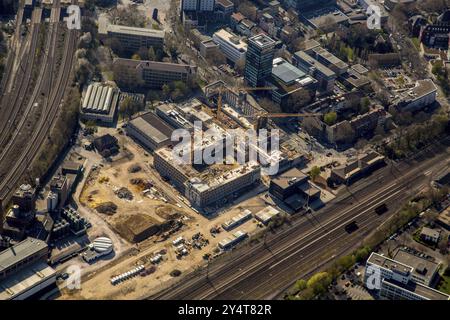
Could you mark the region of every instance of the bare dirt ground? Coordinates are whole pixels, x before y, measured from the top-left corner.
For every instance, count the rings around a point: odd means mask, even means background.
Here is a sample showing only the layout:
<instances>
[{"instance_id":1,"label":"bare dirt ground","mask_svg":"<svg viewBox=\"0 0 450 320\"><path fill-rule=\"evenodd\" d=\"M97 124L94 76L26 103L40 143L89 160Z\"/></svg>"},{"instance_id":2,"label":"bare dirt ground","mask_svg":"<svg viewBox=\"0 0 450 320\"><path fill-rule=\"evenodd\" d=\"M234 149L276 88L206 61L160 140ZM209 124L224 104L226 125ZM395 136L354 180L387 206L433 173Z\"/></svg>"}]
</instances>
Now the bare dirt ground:
<instances>
[{"instance_id":1,"label":"bare dirt ground","mask_svg":"<svg viewBox=\"0 0 450 320\"><path fill-rule=\"evenodd\" d=\"M181 201L182 197L177 191L160 179L159 175L151 167L151 156L134 142L127 137L114 133L115 129L100 129L99 134L110 133L118 137L122 149L124 144L133 157L123 158L109 164L102 162L104 166L98 168L94 174L87 179L87 183L80 196L80 203L86 205L86 210L111 226L114 231L128 219L133 219L135 223L140 221L139 215L147 217L155 222L161 222L171 218L175 211L183 213L189 220L184 221L186 225L180 230L172 235L166 240L153 236L133 246L136 250L132 253L123 255L112 263L104 265L93 273L87 275L81 286L81 290L70 291L63 289L60 299L138 299L157 291L174 281L178 281L187 273L194 270L207 261L203 258L205 254L215 255L218 251L217 247L219 242L233 233L240 230L253 234L260 229L255 219L250 220L229 232L222 230L219 234L211 235L210 228L219 226L244 210L248 209L255 213L267 206L260 196L252 196L239 203L235 204L215 218L209 219L196 213L187 205ZM144 277L139 276L114 286L110 282L111 277L129 271L137 265L143 264L148 268L151 264L150 260L157 253L163 253L163 260L156 265L156 272ZM142 193L142 187L134 185L129 181L133 178L152 180L157 191L155 199L151 199ZM117 212L111 216L98 213L93 208L102 201L113 201L117 206ZM189 253L182 257L177 256L176 249L171 242L181 236L187 241L185 247ZM114 191L124 186L133 193L133 200L119 199ZM200 232L205 240L201 249L192 247L192 236ZM137 172L130 173L128 169L136 163L143 169ZM181 277L173 277L169 274L174 270L181 270ZM167 202L161 200L159 192L163 194ZM96 266L92 265L90 269Z\"/></svg>"}]
</instances>

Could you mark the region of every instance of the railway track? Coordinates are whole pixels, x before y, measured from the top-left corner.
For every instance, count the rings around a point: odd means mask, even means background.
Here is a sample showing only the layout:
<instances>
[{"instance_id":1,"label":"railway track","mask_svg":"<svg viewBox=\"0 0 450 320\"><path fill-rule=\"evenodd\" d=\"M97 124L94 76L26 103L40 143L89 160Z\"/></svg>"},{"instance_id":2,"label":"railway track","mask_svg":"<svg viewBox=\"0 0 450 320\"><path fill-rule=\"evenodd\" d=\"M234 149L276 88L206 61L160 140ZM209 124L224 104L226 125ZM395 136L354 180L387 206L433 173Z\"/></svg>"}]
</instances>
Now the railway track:
<instances>
[{"instance_id":1,"label":"railway track","mask_svg":"<svg viewBox=\"0 0 450 320\"><path fill-rule=\"evenodd\" d=\"M34 53L36 50L40 29L40 19L38 23L37 17L33 19L37 19L32 23L28 51L24 52L24 57L32 55L34 59L20 59L16 73L12 71L8 74L9 81L14 81L19 84L10 90L12 92L6 92L4 96L2 96L1 105L0 109L3 115L7 115L8 119L2 119L2 126L0 129L0 147L3 147L5 143L10 136L10 132L17 117L24 99L30 85L33 69L35 64ZM38 10L34 16L41 15L42 11ZM7 82L6 86L12 86L11 82ZM28 47L25 43L22 47ZM15 73L15 76L14 76L10 73Z\"/></svg>"},{"instance_id":2,"label":"railway track","mask_svg":"<svg viewBox=\"0 0 450 320\"><path fill-rule=\"evenodd\" d=\"M50 23L48 36L47 36L43 59L33 91L25 109L20 119L19 123L12 128L13 132L12 138L9 138L9 131L0 133L0 146L4 145L5 139L9 140L0 154L0 163L3 163L16 144L16 139L20 138L21 133L24 128L25 123L29 120L30 113L39 99L39 93L43 92L46 78L50 78L50 85L48 85L47 95L50 95L52 73L54 65L53 60L55 55L56 43L59 27L58 19L54 19L54 21ZM17 113L20 108L21 99L17 99L13 107L14 113ZM52 14L58 11L57 7L60 2L54 2L54 10L52 10Z\"/></svg>"},{"instance_id":3,"label":"railway track","mask_svg":"<svg viewBox=\"0 0 450 320\"><path fill-rule=\"evenodd\" d=\"M448 170L448 147L445 145L437 147L435 152L430 150L419 163L400 163L393 171L388 167L375 174L369 182L370 192L365 183L361 183L348 195L342 195L316 215L309 215L294 221L292 226L274 235L269 234L267 241L254 245L251 249L244 247L222 257L222 259L185 277L181 282L174 284L147 298L158 299L271 299L280 297L287 288L297 279L307 276L328 264L338 257L349 252L356 246L360 245L362 240L398 209L402 201L410 198L429 183L430 176L425 175L425 168L433 169L433 176ZM379 216L373 210L381 203L387 203L391 211ZM359 229L350 235L345 231L344 226L355 219ZM348 198L352 200L351 204L340 202ZM442 147L447 151L442 152Z\"/></svg>"},{"instance_id":4,"label":"railway track","mask_svg":"<svg viewBox=\"0 0 450 320\"><path fill-rule=\"evenodd\" d=\"M2 203L6 203L10 198L22 176L24 175L36 157L40 149L43 145L48 134L53 126L58 115L58 111L60 107L65 91L71 80L70 76L72 69L75 49L77 44L78 34L78 30L68 30L67 34L65 38L63 56L57 77L56 82L50 81L49 85L49 93L43 104L41 116L37 125L37 129L33 131L26 146L0 184L0 198ZM54 56L50 56L47 64L50 65L50 73L54 65ZM74 0L71 3L76 4Z\"/></svg>"}]
</instances>

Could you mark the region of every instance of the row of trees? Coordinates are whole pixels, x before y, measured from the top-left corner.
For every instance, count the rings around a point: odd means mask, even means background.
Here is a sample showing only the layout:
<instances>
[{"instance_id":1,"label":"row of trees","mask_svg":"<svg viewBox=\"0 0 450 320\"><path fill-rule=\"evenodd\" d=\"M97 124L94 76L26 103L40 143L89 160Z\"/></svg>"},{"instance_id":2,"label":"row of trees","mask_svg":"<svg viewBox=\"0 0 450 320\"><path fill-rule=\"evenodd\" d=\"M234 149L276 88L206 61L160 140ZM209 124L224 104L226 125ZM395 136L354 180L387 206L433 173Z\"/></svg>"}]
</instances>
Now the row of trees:
<instances>
[{"instance_id":1,"label":"row of trees","mask_svg":"<svg viewBox=\"0 0 450 320\"><path fill-rule=\"evenodd\" d=\"M325 45L340 58L345 61L353 62L358 57L364 60L367 60L370 53L385 53L392 52L392 46L386 39L388 39L387 35L381 30L375 30L369 29L363 24L359 24L344 28L340 28L329 38L325 40Z\"/></svg>"},{"instance_id":2,"label":"row of trees","mask_svg":"<svg viewBox=\"0 0 450 320\"><path fill-rule=\"evenodd\" d=\"M448 72L447 68L443 65L442 61L438 61L434 63L432 68L432 72L435 76L442 90L447 97L450 93L450 81Z\"/></svg>"},{"instance_id":3,"label":"row of trees","mask_svg":"<svg viewBox=\"0 0 450 320\"><path fill-rule=\"evenodd\" d=\"M5 69L6 60L7 54L7 47L6 40L2 29L1 27L0 29L0 83L2 79Z\"/></svg>"},{"instance_id":4,"label":"row of trees","mask_svg":"<svg viewBox=\"0 0 450 320\"><path fill-rule=\"evenodd\" d=\"M449 118L447 114L442 113L433 115L430 119L421 123L413 124L406 128L400 127L396 133L396 137L389 143L383 146L384 152L388 157L396 159L405 157L415 151L419 150L432 140L437 139L443 135L450 133Z\"/></svg>"}]
</instances>

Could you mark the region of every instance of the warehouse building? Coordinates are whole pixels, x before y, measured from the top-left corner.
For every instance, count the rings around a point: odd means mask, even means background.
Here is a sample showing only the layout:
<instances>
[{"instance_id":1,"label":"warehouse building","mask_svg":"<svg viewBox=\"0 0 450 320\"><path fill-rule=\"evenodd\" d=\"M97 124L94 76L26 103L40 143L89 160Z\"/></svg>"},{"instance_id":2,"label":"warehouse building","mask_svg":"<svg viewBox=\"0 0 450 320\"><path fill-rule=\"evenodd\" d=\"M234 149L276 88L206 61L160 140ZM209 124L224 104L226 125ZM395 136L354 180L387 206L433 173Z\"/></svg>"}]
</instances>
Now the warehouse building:
<instances>
[{"instance_id":1,"label":"warehouse building","mask_svg":"<svg viewBox=\"0 0 450 320\"><path fill-rule=\"evenodd\" d=\"M114 122L118 104L120 91L116 88L104 85L97 82L89 85L81 103L81 108L80 117L85 120L89 121L89 120L110 125Z\"/></svg>"},{"instance_id":2,"label":"warehouse building","mask_svg":"<svg viewBox=\"0 0 450 320\"><path fill-rule=\"evenodd\" d=\"M1 252L0 253L0 300L22 300L27 298L49 286L55 284L56 280L56 271L47 264L48 251L49 251L47 244L43 241L32 238L28 238Z\"/></svg>"},{"instance_id":3,"label":"warehouse building","mask_svg":"<svg viewBox=\"0 0 450 320\"><path fill-rule=\"evenodd\" d=\"M158 149L171 143L171 136L174 128L162 120L162 119L152 112L148 112L131 120L126 127L126 131L129 136L135 139L143 146L150 150L154 151Z\"/></svg>"},{"instance_id":4,"label":"warehouse building","mask_svg":"<svg viewBox=\"0 0 450 320\"><path fill-rule=\"evenodd\" d=\"M113 37L117 39L125 50L132 53L137 51L141 48L148 48L153 47L162 49L164 45L165 32L161 30L142 28L133 27L118 25L109 24L107 28L107 33L108 37Z\"/></svg>"}]
</instances>

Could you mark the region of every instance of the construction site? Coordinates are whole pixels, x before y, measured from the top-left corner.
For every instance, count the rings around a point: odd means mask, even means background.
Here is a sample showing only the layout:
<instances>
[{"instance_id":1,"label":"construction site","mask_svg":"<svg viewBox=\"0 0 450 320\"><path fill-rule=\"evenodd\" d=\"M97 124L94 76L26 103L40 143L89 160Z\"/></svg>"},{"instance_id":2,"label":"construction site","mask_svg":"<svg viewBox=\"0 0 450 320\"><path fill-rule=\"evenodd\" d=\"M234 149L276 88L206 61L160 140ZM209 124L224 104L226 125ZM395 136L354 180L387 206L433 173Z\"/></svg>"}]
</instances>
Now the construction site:
<instances>
[{"instance_id":1,"label":"construction site","mask_svg":"<svg viewBox=\"0 0 450 320\"><path fill-rule=\"evenodd\" d=\"M336 191L328 187L325 179L336 166L345 164L351 153L343 154L324 149L305 133L296 134L280 129L279 144L272 151L271 144L265 148L247 139L243 144L230 143L227 139L232 131L243 137L250 130L257 133L262 129L274 130L280 127L272 120L287 118L317 117L317 114L295 114L269 113L263 109L244 91L227 87L219 82L205 88L205 100L195 98L182 103L160 103L151 111L147 111L119 123L116 128L97 127L95 134L88 134L81 138L77 150L89 163L84 184L80 186L78 203L91 220L101 219L103 227L94 226L90 233L100 236L107 235L112 239L116 251L114 257L86 269L81 290L67 290L61 287L60 299L89 299L94 297L104 299L139 299L183 279L185 274L203 267L229 250L241 245L251 245L254 241L259 242L265 228L283 227L293 213L318 209L335 197ZM194 136L200 120L201 144L193 144L187 149L176 149L178 141L172 141L172 135L176 129L183 129ZM205 155L224 156L223 161L211 163L205 161ZM309 173L315 165L321 169L320 174L312 182ZM264 170L275 163L278 169L275 175L267 175ZM177 158L185 152L191 162L179 162ZM239 150L247 154L243 162L237 159ZM249 151L256 152L257 160L248 158ZM195 153L201 155L195 162ZM230 156L226 148L233 150ZM215 135L207 135L212 130Z\"/></svg>"}]
</instances>

